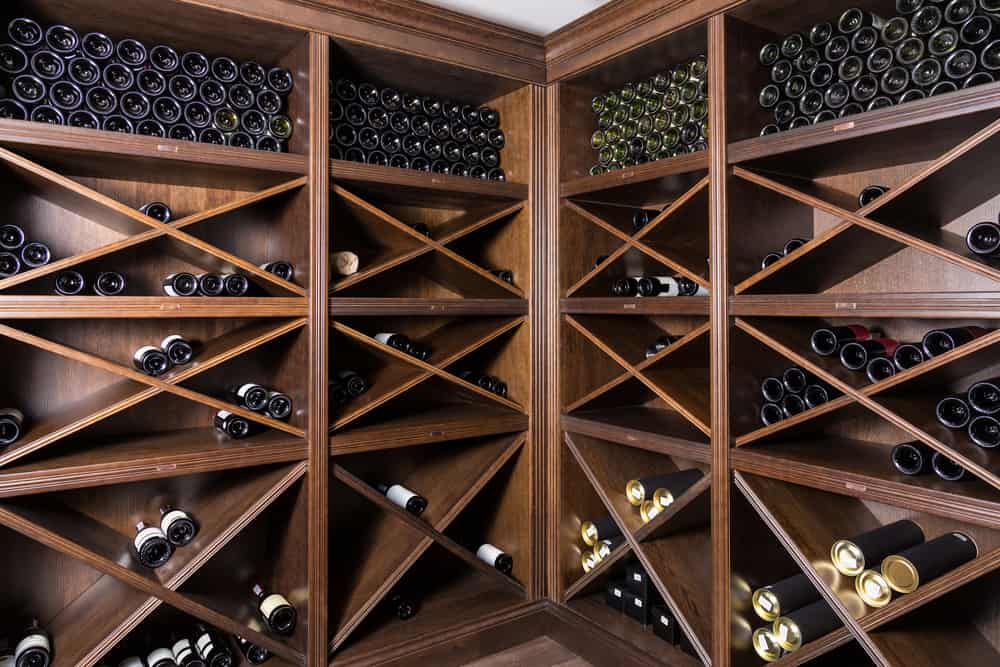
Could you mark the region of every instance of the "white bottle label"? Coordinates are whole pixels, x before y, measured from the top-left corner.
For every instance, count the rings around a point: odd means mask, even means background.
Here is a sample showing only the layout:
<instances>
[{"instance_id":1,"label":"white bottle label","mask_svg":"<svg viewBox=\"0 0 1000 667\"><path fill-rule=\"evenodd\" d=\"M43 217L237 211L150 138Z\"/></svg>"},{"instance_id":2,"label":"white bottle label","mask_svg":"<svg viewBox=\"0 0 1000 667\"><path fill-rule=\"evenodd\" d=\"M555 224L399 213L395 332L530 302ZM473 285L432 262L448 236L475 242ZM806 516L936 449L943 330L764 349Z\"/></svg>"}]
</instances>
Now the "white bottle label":
<instances>
[{"instance_id":1,"label":"white bottle label","mask_svg":"<svg viewBox=\"0 0 1000 667\"><path fill-rule=\"evenodd\" d=\"M159 538L166 539L164 532L158 526L147 526L147 527L138 532L135 538L134 543L136 550L141 552L142 547L148 542L153 539Z\"/></svg>"},{"instance_id":2,"label":"white bottle label","mask_svg":"<svg viewBox=\"0 0 1000 667\"><path fill-rule=\"evenodd\" d=\"M24 419L24 414L19 410L15 408L0 408L0 418L8 417L15 421L19 423L23 423Z\"/></svg>"},{"instance_id":3,"label":"white bottle label","mask_svg":"<svg viewBox=\"0 0 1000 667\"><path fill-rule=\"evenodd\" d=\"M287 599L279 594L270 594L261 601L260 606L260 611L265 618L269 618L274 611L279 608L285 606L291 606Z\"/></svg>"},{"instance_id":4,"label":"white bottle label","mask_svg":"<svg viewBox=\"0 0 1000 667\"><path fill-rule=\"evenodd\" d=\"M661 624L664 626L669 626L670 624L670 620L668 617L664 616L661 615L659 619Z\"/></svg>"},{"instance_id":5,"label":"white bottle label","mask_svg":"<svg viewBox=\"0 0 1000 667\"><path fill-rule=\"evenodd\" d=\"M150 652L147 658L147 663L149 667L153 667L164 661L169 663L173 663L174 659L171 651L165 648L158 648Z\"/></svg>"},{"instance_id":6,"label":"white bottle label","mask_svg":"<svg viewBox=\"0 0 1000 667\"><path fill-rule=\"evenodd\" d=\"M194 650L189 639L184 638L179 640L173 645L172 649L174 660L179 664L189 656L193 654Z\"/></svg>"},{"instance_id":7,"label":"white bottle label","mask_svg":"<svg viewBox=\"0 0 1000 667\"><path fill-rule=\"evenodd\" d=\"M635 597L637 598L633 598L633 603L635 607L642 608L643 606L643 602L641 598Z\"/></svg>"},{"instance_id":8,"label":"white bottle label","mask_svg":"<svg viewBox=\"0 0 1000 667\"><path fill-rule=\"evenodd\" d=\"M390 338L396 334L394 333L378 333L373 337L379 342L384 344L388 344Z\"/></svg>"},{"instance_id":9,"label":"white bottle label","mask_svg":"<svg viewBox=\"0 0 1000 667\"><path fill-rule=\"evenodd\" d=\"M397 484L389 487L386 493L386 498L398 506L405 509L409 500L419 495L403 486Z\"/></svg>"},{"instance_id":10,"label":"white bottle label","mask_svg":"<svg viewBox=\"0 0 1000 667\"><path fill-rule=\"evenodd\" d=\"M50 653L51 649L48 637L45 634L37 633L26 635L18 644L15 649L15 657L19 657L25 652L32 649L40 649Z\"/></svg>"},{"instance_id":11,"label":"white bottle label","mask_svg":"<svg viewBox=\"0 0 1000 667\"><path fill-rule=\"evenodd\" d=\"M202 659L206 658L214 647L212 638L208 633L204 633L196 639L196 645L199 655Z\"/></svg>"},{"instance_id":12,"label":"white bottle label","mask_svg":"<svg viewBox=\"0 0 1000 667\"><path fill-rule=\"evenodd\" d=\"M633 580L637 582L642 582L643 578L641 573L637 572L633 574Z\"/></svg>"},{"instance_id":13,"label":"white bottle label","mask_svg":"<svg viewBox=\"0 0 1000 667\"><path fill-rule=\"evenodd\" d=\"M707 296L710 294L710 290L704 286L698 285L697 289L692 296Z\"/></svg>"},{"instance_id":14,"label":"white bottle label","mask_svg":"<svg viewBox=\"0 0 1000 667\"><path fill-rule=\"evenodd\" d=\"M613 595L616 597L620 598L622 597L622 593L621 589L617 588L616 587L613 591Z\"/></svg>"},{"instance_id":15,"label":"white bottle label","mask_svg":"<svg viewBox=\"0 0 1000 667\"><path fill-rule=\"evenodd\" d=\"M141 658L133 656L126 659L119 663L119 667L143 667L143 663Z\"/></svg>"},{"instance_id":16,"label":"white bottle label","mask_svg":"<svg viewBox=\"0 0 1000 667\"><path fill-rule=\"evenodd\" d=\"M184 339L180 334L173 334L166 337L161 341L160 348L165 351L169 346L175 342L182 341L183 343Z\"/></svg>"},{"instance_id":17,"label":"white bottle label","mask_svg":"<svg viewBox=\"0 0 1000 667\"><path fill-rule=\"evenodd\" d=\"M219 410L216 415L216 417L222 420L226 420L232 416L232 413L225 410Z\"/></svg>"},{"instance_id":18,"label":"white bottle label","mask_svg":"<svg viewBox=\"0 0 1000 667\"><path fill-rule=\"evenodd\" d=\"M653 279L659 282L661 291L657 296L664 297L675 297L680 295L679 286L677 280L672 277L657 277Z\"/></svg>"},{"instance_id":19,"label":"white bottle label","mask_svg":"<svg viewBox=\"0 0 1000 667\"><path fill-rule=\"evenodd\" d=\"M181 519L188 519L190 518L188 514L182 510L173 509L169 511L162 516L160 525L163 532L167 533L170 526L174 521Z\"/></svg>"},{"instance_id":20,"label":"white bottle label","mask_svg":"<svg viewBox=\"0 0 1000 667\"><path fill-rule=\"evenodd\" d=\"M502 550L491 544L485 543L478 548L476 555L481 560L492 566L495 566L497 559L504 553Z\"/></svg>"},{"instance_id":21,"label":"white bottle label","mask_svg":"<svg viewBox=\"0 0 1000 667\"><path fill-rule=\"evenodd\" d=\"M173 287L172 284L164 284L163 287L164 293L168 296L172 297L176 297L180 296Z\"/></svg>"},{"instance_id":22,"label":"white bottle label","mask_svg":"<svg viewBox=\"0 0 1000 667\"><path fill-rule=\"evenodd\" d=\"M134 356L134 361L141 364L143 357L147 354L153 352L162 352L161 348L149 345L140 347L135 353Z\"/></svg>"},{"instance_id":23,"label":"white bottle label","mask_svg":"<svg viewBox=\"0 0 1000 667\"><path fill-rule=\"evenodd\" d=\"M236 393L239 398L245 398L246 394L253 389L260 386L254 383L245 383L238 388Z\"/></svg>"}]
</instances>

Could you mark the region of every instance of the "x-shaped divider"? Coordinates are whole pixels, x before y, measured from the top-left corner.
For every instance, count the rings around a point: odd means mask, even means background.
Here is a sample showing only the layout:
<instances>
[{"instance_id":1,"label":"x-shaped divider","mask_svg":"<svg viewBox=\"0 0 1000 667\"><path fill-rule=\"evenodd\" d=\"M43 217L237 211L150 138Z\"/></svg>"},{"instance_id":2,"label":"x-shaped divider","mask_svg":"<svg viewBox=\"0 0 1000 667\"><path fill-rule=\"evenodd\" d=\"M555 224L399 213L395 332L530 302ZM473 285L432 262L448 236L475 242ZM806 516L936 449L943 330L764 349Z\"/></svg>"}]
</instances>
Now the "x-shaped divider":
<instances>
[{"instance_id":1,"label":"x-shaped divider","mask_svg":"<svg viewBox=\"0 0 1000 667\"><path fill-rule=\"evenodd\" d=\"M800 657L798 651L786 657L799 657L794 662L781 659L775 665L800 664L806 657L813 658L846 642L849 636L854 636L876 664L888 667L905 667L889 662L868 634L888 623L928 604L980 577L1000 568L1000 548L995 548L927 583L922 583L917 591L895 599L884 607L876 609L868 608L861 618L855 619L842 600L817 570L814 564L782 523L755 490L743 473L735 472L736 486L803 572L844 623L844 627L834 631L810 644L819 642L818 651L810 650Z\"/></svg>"},{"instance_id":2,"label":"x-shaped divider","mask_svg":"<svg viewBox=\"0 0 1000 667\"><path fill-rule=\"evenodd\" d=\"M331 329L383 355L387 355L411 368L413 373L376 397L365 401L362 405L348 410L332 422L332 430L339 429L379 406L434 376L518 412L523 412L523 408L518 403L488 391L445 370L449 366L508 332L516 329L526 321L526 317L520 316L508 320L485 331L476 331L474 320L469 326L473 340L452 350L436 349L434 356L441 354L441 358L432 364L418 359L406 353L391 347L339 321L330 322ZM368 389L369 394L376 388L372 387Z\"/></svg>"},{"instance_id":3,"label":"x-shaped divider","mask_svg":"<svg viewBox=\"0 0 1000 667\"><path fill-rule=\"evenodd\" d=\"M897 243L937 257L972 272L1000 282L1000 269L961 253L965 241L941 229L939 242L930 242L884 223L874 220L871 216L894 202L903 201L909 192L913 191L956 161L1000 133L1000 119L987 126L951 150L934 160L901 184L857 211L851 211L816 194L807 192L778 180L739 166L732 168L735 176L805 205L838 218L839 223L784 257L746 279L735 287L735 294L744 293L762 281L778 273L791 264L801 261L822 245L832 242L850 229L859 227ZM822 192L823 188L815 187L816 192ZM941 221L942 225L951 221Z\"/></svg>"},{"instance_id":4,"label":"x-shaped divider","mask_svg":"<svg viewBox=\"0 0 1000 667\"><path fill-rule=\"evenodd\" d=\"M455 252L446 246L486 226L515 214L524 208L526 202L517 202L483 216L473 212L453 225L453 229L437 240L417 232L410 226L380 208L337 184L331 186L334 194L383 222L418 244L413 249L395 254L338 281L330 287L331 294L346 289L395 267L432 252L436 252L491 284L509 293L511 298L526 298L522 289L506 282Z\"/></svg>"},{"instance_id":5,"label":"x-shaped divider","mask_svg":"<svg viewBox=\"0 0 1000 667\"><path fill-rule=\"evenodd\" d=\"M570 413L630 379L638 380L707 437L711 436L710 424L698 416L689 406L685 405L646 376L643 371L676 354L683 352L685 347L710 332L710 323L705 323L697 327L677 341L637 364L633 365L571 315L565 314L564 319L590 342L601 350L624 369L623 373L579 399L565 408L566 413Z\"/></svg>"},{"instance_id":6,"label":"x-shaped divider","mask_svg":"<svg viewBox=\"0 0 1000 667\"><path fill-rule=\"evenodd\" d=\"M637 529L631 530L604 488L594 469L573 439L573 434L566 432L564 436L565 444L600 500L623 536L625 541L590 571L582 576L564 592L564 599L568 600L583 591L617 562L631 553L636 556L666 604L681 626L704 664L711 665L709 649L711 637L701 637L678 603L664 579L644 549L644 541L655 539L665 528L669 528L669 522L684 512L700 499L707 502L711 484L711 475L706 474L694 485L681 494L668 509ZM706 609L701 611L708 617L712 611Z\"/></svg>"},{"instance_id":7,"label":"x-shaped divider","mask_svg":"<svg viewBox=\"0 0 1000 667\"><path fill-rule=\"evenodd\" d=\"M209 543L191 555L191 560L162 582L156 574L130 561L122 562L121 545L130 541L127 537L117 534L111 535L109 529L98 532L93 527L58 516L57 510L32 510L30 506L13 506L10 501L0 502L0 523L52 549L77 560L151 597L141 608L122 620L115 633L104 638L88 633L97 644L91 651L91 655L102 649L105 653L136 627L163 602L208 624L230 633L242 636L272 651L275 655L298 664L304 664L306 656L288 645L212 609L179 591L180 587L306 473L308 463L302 462L270 471L253 480L265 484L261 492L252 493L253 502L231 521L205 528L211 517L200 517L204 535L213 529L215 534ZM110 614L126 612L118 607L104 611Z\"/></svg>"},{"instance_id":8,"label":"x-shaped divider","mask_svg":"<svg viewBox=\"0 0 1000 667\"><path fill-rule=\"evenodd\" d=\"M856 388L829 372L811 358L797 352L790 336L778 324L766 331L738 317L735 325L761 343L840 391L844 395L820 406L737 438L735 446L740 447L846 406L856 404L863 406L913 437L956 462L995 488L1000 489L1000 476L927 432L909 420L875 400L881 394L978 351L988 348L1000 341L1000 329L926 361L880 382Z\"/></svg>"},{"instance_id":9,"label":"x-shaped divider","mask_svg":"<svg viewBox=\"0 0 1000 667\"><path fill-rule=\"evenodd\" d=\"M253 264L183 231L185 227L220 216L306 185L308 181L307 177L299 177L253 194L170 223L162 223L105 195L46 168L6 149L0 148L0 161L32 178L41 180L62 190L63 194L83 206L91 207L95 213L120 226L143 226L148 230L73 256L56 260L43 266L0 280L0 292L6 289L160 237L167 237L216 258L221 263L235 267L275 288L304 297L308 293L305 288L277 277ZM105 223L95 219L98 224Z\"/></svg>"},{"instance_id":10,"label":"x-shaped divider","mask_svg":"<svg viewBox=\"0 0 1000 667\"><path fill-rule=\"evenodd\" d=\"M341 465L334 463L331 467L331 474L352 491L385 512L394 519L404 523L423 537L419 544L391 572L387 572L384 581L359 608L354 610L337 629L330 645L331 653L339 648L382 599L405 575L415 564L423 553L436 543L476 570L488 576L522 597L526 595L524 587L514 579L487 565L464 547L444 534L451 524L469 504L521 448L528 437L523 433L506 438L510 440L477 476L473 478L467 488L448 510L432 523L416 517L398 506Z\"/></svg>"},{"instance_id":11,"label":"x-shaped divider","mask_svg":"<svg viewBox=\"0 0 1000 667\"><path fill-rule=\"evenodd\" d=\"M189 366L175 369L160 377L154 378L129 367L4 324L0 324L0 335L80 363L117 375L121 381L70 407L57 417L42 421L34 427L30 425L21 440L0 454L0 467L98 422L164 392L221 410L226 410L255 422L300 438L306 437L304 430L230 403L180 386L183 382L255 348L305 326L306 317L280 323L261 322L235 330L206 343L199 357ZM136 382L146 388L136 390Z\"/></svg>"},{"instance_id":12,"label":"x-shaped divider","mask_svg":"<svg viewBox=\"0 0 1000 667\"><path fill-rule=\"evenodd\" d=\"M564 199L562 204L577 214L620 240L622 244L582 277L566 291L564 297L570 297L588 284L627 252L633 249L668 267L675 272L706 288L710 288L710 283L698 273L650 246L642 240L708 187L710 177L706 175L667 206L660 211L656 217L635 233L627 234L592 212L569 199ZM709 222L705 220L706 228Z\"/></svg>"}]
</instances>

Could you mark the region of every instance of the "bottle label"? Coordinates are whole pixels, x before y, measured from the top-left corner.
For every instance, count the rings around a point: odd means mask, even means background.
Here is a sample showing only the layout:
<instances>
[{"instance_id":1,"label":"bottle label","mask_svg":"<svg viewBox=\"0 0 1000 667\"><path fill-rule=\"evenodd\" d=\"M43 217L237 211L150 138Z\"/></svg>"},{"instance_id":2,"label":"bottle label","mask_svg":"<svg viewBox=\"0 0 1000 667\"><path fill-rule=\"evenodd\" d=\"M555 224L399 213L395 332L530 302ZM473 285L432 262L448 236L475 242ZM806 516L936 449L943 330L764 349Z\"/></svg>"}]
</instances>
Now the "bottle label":
<instances>
[{"instance_id":1,"label":"bottle label","mask_svg":"<svg viewBox=\"0 0 1000 667\"><path fill-rule=\"evenodd\" d=\"M19 410L15 408L0 408L0 418L6 417L11 419L15 421L19 424L23 423L24 419L24 414Z\"/></svg>"},{"instance_id":2,"label":"bottle label","mask_svg":"<svg viewBox=\"0 0 1000 667\"><path fill-rule=\"evenodd\" d=\"M495 566L497 559L505 552L493 545L488 543L485 543L479 547L476 554L478 558L492 566Z\"/></svg>"},{"instance_id":3,"label":"bottle label","mask_svg":"<svg viewBox=\"0 0 1000 667\"><path fill-rule=\"evenodd\" d=\"M640 582L644 581L643 580L642 574L637 572L632 575L633 581Z\"/></svg>"},{"instance_id":4,"label":"bottle label","mask_svg":"<svg viewBox=\"0 0 1000 667\"><path fill-rule=\"evenodd\" d=\"M232 413L225 410L221 410L216 413L216 418L224 421L232 417Z\"/></svg>"},{"instance_id":5,"label":"bottle label","mask_svg":"<svg viewBox=\"0 0 1000 667\"><path fill-rule=\"evenodd\" d=\"M172 649L174 660L179 664L193 654L194 650L189 639L185 638L179 640L173 645Z\"/></svg>"},{"instance_id":6,"label":"bottle label","mask_svg":"<svg viewBox=\"0 0 1000 667\"><path fill-rule=\"evenodd\" d=\"M376 340L384 344L389 344L389 340L397 334L393 333L377 333L374 337Z\"/></svg>"},{"instance_id":7,"label":"bottle label","mask_svg":"<svg viewBox=\"0 0 1000 667\"><path fill-rule=\"evenodd\" d=\"M633 597L633 602L634 606L638 608L642 608L643 606L643 602L641 598L635 597L634 599Z\"/></svg>"},{"instance_id":8,"label":"bottle label","mask_svg":"<svg viewBox=\"0 0 1000 667\"><path fill-rule=\"evenodd\" d=\"M171 334L166 337L162 340L160 344L160 348L165 351L169 346L177 342L186 342L182 336L178 334Z\"/></svg>"},{"instance_id":9,"label":"bottle label","mask_svg":"<svg viewBox=\"0 0 1000 667\"><path fill-rule=\"evenodd\" d=\"M189 515L182 510L173 509L164 514L161 520L161 528L164 533L166 533L173 522L177 520L186 519L190 519Z\"/></svg>"},{"instance_id":10,"label":"bottle label","mask_svg":"<svg viewBox=\"0 0 1000 667\"><path fill-rule=\"evenodd\" d=\"M261 613L265 618L269 618L274 611L282 607L291 607L290 603L281 594L270 594L260 602L260 608Z\"/></svg>"},{"instance_id":11,"label":"bottle label","mask_svg":"<svg viewBox=\"0 0 1000 667\"><path fill-rule=\"evenodd\" d=\"M174 662L174 657L170 650L163 648L158 648L150 652L147 658L147 664L151 667L155 667L161 663L168 664Z\"/></svg>"},{"instance_id":12,"label":"bottle label","mask_svg":"<svg viewBox=\"0 0 1000 667\"><path fill-rule=\"evenodd\" d=\"M15 656L20 656L25 652L34 649L44 650L47 653L51 651L50 641L44 633L33 632L22 639L17 645L15 649Z\"/></svg>"},{"instance_id":13,"label":"bottle label","mask_svg":"<svg viewBox=\"0 0 1000 667\"><path fill-rule=\"evenodd\" d=\"M401 485L396 484L389 487L385 495L389 500L398 506L405 509L409 500L417 496L418 494Z\"/></svg>"},{"instance_id":14,"label":"bottle label","mask_svg":"<svg viewBox=\"0 0 1000 667\"><path fill-rule=\"evenodd\" d=\"M759 596L757 600L758 605L763 609L768 612L772 611L772 605L769 599L765 596Z\"/></svg>"},{"instance_id":15,"label":"bottle label","mask_svg":"<svg viewBox=\"0 0 1000 667\"><path fill-rule=\"evenodd\" d=\"M119 667L143 667L143 663L140 657L134 657L125 658L119 665Z\"/></svg>"},{"instance_id":16,"label":"bottle label","mask_svg":"<svg viewBox=\"0 0 1000 667\"><path fill-rule=\"evenodd\" d=\"M669 617L660 615L659 620L662 626L668 626L670 625L670 621Z\"/></svg>"},{"instance_id":17,"label":"bottle label","mask_svg":"<svg viewBox=\"0 0 1000 667\"><path fill-rule=\"evenodd\" d=\"M245 383L238 388L236 393L237 397L241 399L245 398L246 394L253 389L259 386L259 385L252 383Z\"/></svg>"},{"instance_id":18,"label":"bottle label","mask_svg":"<svg viewBox=\"0 0 1000 667\"><path fill-rule=\"evenodd\" d=\"M196 646L200 657L204 659L209 655L214 648L214 644L211 636L206 632L198 637L196 640Z\"/></svg>"},{"instance_id":19,"label":"bottle label","mask_svg":"<svg viewBox=\"0 0 1000 667\"><path fill-rule=\"evenodd\" d=\"M616 597L620 598L622 597L622 593L621 589L617 588L616 587L613 591L613 595Z\"/></svg>"},{"instance_id":20,"label":"bottle label","mask_svg":"<svg viewBox=\"0 0 1000 667\"><path fill-rule=\"evenodd\" d=\"M176 297L180 296L173 287L172 283L165 283L163 286L164 293L168 296L172 297Z\"/></svg>"},{"instance_id":21,"label":"bottle label","mask_svg":"<svg viewBox=\"0 0 1000 667\"><path fill-rule=\"evenodd\" d=\"M154 346L147 345L141 347L135 352L134 356L134 360L137 364L141 364L146 354L159 352L163 351Z\"/></svg>"},{"instance_id":22,"label":"bottle label","mask_svg":"<svg viewBox=\"0 0 1000 667\"><path fill-rule=\"evenodd\" d=\"M141 551L144 545L151 540L159 538L166 540L164 532L158 526L148 526L138 532L134 540L134 545L137 551Z\"/></svg>"}]
</instances>

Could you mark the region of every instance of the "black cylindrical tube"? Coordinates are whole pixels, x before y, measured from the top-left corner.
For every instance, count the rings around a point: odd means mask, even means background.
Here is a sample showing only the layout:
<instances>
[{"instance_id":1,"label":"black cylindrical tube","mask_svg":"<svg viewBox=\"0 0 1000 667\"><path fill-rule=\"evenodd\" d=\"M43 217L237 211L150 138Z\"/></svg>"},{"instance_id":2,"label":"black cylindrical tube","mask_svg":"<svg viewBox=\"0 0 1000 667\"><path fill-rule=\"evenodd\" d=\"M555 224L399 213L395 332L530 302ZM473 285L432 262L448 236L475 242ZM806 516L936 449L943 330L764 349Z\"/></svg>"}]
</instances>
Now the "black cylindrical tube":
<instances>
[{"instance_id":1,"label":"black cylindrical tube","mask_svg":"<svg viewBox=\"0 0 1000 667\"><path fill-rule=\"evenodd\" d=\"M926 583L977 557L978 549L972 538L961 532L952 532L887 557L882 564L882 573L893 590L902 593L909 593Z\"/></svg>"},{"instance_id":2,"label":"black cylindrical tube","mask_svg":"<svg viewBox=\"0 0 1000 667\"><path fill-rule=\"evenodd\" d=\"M611 516L607 516L591 521L584 521L581 526L581 532L582 538L588 546L592 546L605 539L612 539L621 534L621 530Z\"/></svg>"},{"instance_id":3,"label":"black cylindrical tube","mask_svg":"<svg viewBox=\"0 0 1000 667\"><path fill-rule=\"evenodd\" d=\"M845 540L839 540L831 547L831 559L835 567L843 574L849 576L856 576L867 567L876 565L889 555L911 547L924 541L924 535L920 526L910 520L899 520Z\"/></svg>"},{"instance_id":4,"label":"black cylindrical tube","mask_svg":"<svg viewBox=\"0 0 1000 667\"><path fill-rule=\"evenodd\" d=\"M757 590L753 594L752 601L754 609L759 617L766 621L772 622L780 616L788 614L820 599L820 594L805 574L799 573L773 584Z\"/></svg>"},{"instance_id":5,"label":"black cylindrical tube","mask_svg":"<svg viewBox=\"0 0 1000 667\"><path fill-rule=\"evenodd\" d=\"M842 622L830 606L823 600L819 600L811 604L781 617L775 621L774 633L780 645L787 651L793 651L810 642L840 627Z\"/></svg>"}]
</instances>

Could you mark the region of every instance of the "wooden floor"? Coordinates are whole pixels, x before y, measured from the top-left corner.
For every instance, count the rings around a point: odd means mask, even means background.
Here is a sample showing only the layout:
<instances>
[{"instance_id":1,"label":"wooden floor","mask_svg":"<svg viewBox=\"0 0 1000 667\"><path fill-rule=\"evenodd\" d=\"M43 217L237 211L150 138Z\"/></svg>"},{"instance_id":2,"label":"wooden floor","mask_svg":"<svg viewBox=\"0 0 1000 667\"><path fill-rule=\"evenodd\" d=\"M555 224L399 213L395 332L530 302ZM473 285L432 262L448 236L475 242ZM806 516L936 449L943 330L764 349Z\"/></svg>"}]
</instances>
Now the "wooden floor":
<instances>
[{"instance_id":1,"label":"wooden floor","mask_svg":"<svg viewBox=\"0 0 1000 667\"><path fill-rule=\"evenodd\" d=\"M560 644L546 636L542 636L530 641L510 648L502 652L491 655L467 664L465 667L593 667L593 665Z\"/></svg>"}]
</instances>

